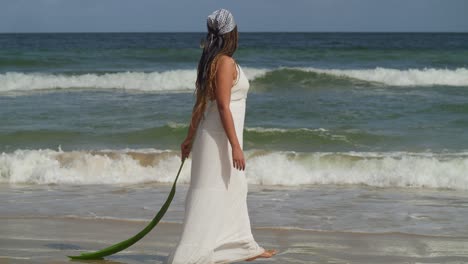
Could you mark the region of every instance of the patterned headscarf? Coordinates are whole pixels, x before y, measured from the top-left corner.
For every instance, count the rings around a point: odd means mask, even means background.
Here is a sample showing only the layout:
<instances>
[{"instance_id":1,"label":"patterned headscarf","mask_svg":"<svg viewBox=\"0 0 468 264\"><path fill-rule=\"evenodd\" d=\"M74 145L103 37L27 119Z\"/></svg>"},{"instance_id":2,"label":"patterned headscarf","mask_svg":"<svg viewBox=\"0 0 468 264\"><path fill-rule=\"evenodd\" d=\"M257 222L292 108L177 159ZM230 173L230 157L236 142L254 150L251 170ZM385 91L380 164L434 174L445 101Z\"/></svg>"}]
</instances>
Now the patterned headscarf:
<instances>
[{"instance_id":1,"label":"patterned headscarf","mask_svg":"<svg viewBox=\"0 0 468 264\"><path fill-rule=\"evenodd\" d=\"M202 42L200 47L205 47L211 48L214 42L216 42L219 49L223 44L223 38L221 38L222 35L232 31L236 26L233 15L228 10L224 9L218 9L208 16L207 21L208 33L205 40Z\"/></svg>"},{"instance_id":2,"label":"patterned headscarf","mask_svg":"<svg viewBox=\"0 0 468 264\"><path fill-rule=\"evenodd\" d=\"M228 10L224 9L218 9L208 16L207 21L208 32L205 38L201 40L200 44L200 48L203 48L203 52L199 62L198 68L197 79L197 87L200 87L200 89L205 89L205 84L209 70L212 61L218 53L222 50L225 41L223 35L232 31L236 28L236 24L233 16Z\"/></svg>"},{"instance_id":3,"label":"patterned headscarf","mask_svg":"<svg viewBox=\"0 0 468 264\"><path fill-rule=\"evenodd\" d=\"M215 34L220 35L222 35L231 31L235 28L236 24L233 15L228 10L224 9L218 9L208 16L207 20L207 24L209 28L209 29L213 30Z\"/></svg>"}]
</instances>

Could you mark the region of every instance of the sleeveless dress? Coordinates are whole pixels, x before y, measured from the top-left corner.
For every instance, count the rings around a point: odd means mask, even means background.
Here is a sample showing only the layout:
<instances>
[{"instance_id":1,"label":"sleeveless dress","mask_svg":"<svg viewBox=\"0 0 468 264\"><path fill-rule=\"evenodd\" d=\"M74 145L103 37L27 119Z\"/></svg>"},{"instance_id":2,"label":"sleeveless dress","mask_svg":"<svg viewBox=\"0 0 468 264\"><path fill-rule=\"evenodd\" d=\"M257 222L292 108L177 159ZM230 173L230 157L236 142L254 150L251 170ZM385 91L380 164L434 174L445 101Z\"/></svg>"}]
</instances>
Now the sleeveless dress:
<instances>
[{"instance_id":1,"label":"sleeveless dress","mask_svg":"<svg viewBox=\"0 0 468 264\"><path fill-rule=\"evenodd\" d=\"M204 115L199 124L192 146L191 180L185 201L185 211L182 235L174 251L169 256L166 263L171 264L211 264L228 263L244 260L263 253L264 249L257 244L252 235L246 200L248 187L244 171L240 171L233 167L232 156L232 149L222 124L216 101L210 101L207 106ZM249 82L239 65L238 68L238 78L231 90L230 108L234 122L235 129L239 143L242 148L246 100L249 87Z\"/></svg>"}]
</instances>

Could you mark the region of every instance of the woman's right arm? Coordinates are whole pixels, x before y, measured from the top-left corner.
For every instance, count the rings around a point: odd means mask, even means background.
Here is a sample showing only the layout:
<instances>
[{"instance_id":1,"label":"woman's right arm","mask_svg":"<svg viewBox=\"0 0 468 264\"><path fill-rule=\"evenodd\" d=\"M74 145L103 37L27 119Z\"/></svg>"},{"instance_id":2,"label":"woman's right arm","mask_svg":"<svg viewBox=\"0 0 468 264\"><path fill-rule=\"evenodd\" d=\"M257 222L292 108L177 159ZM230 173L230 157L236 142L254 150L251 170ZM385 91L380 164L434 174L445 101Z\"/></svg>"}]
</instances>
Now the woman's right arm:
<instances>
[{"instance_id":1,"label":"woman's right arm","mask_svg":"<svg viewBox=\"0 0 468 264\"><path fill-rule=\"evenodd\" d=\"M222 56L218 62L218 68L216 74L216 91L215 89L217 105L221 121L232 149L232 155L233 167L239 170L245 170L245 160L242 148L237 137L234 123L232 113L230 109L230 104L231 90L233 86L233 81L235 76L236 66L235 61L227 56Z\"/></svg>"}]
</instances>

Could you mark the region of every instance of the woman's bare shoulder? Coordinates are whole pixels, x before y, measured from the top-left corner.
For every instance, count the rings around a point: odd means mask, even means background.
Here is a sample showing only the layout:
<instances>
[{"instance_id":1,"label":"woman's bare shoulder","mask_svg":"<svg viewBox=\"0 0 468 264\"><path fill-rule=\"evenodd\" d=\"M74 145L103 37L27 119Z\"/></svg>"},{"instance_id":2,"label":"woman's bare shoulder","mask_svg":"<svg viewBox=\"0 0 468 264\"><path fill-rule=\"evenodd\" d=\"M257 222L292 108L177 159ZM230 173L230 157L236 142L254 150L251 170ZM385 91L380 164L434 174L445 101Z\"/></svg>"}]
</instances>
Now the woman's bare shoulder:
<instances>
[{"instance_id":1,"label":"woman's bare shoulder","mask_svg":"<svg viewBox=\"0 0 468 264\"><path fill-rule=\"evenodd\" d=\"M236 64L235 60L231 57L223 54L224 55L220 55L220 57L217 62L218 74L227 73L231 73L235 75L236 71Z\"/></svg>"},{"instance_id":2,"label":"woman's bare shoulder","mask_svg":"<svg viewBox=\"0 0 468 264\"><path fill-rule=\"evenodd\" d=\"M235 59L227 55L222 54L219 59L218 62L218 66L219 66L230 67L228 66L234 67L236 64Z\"/></svg>"}]
</instances>

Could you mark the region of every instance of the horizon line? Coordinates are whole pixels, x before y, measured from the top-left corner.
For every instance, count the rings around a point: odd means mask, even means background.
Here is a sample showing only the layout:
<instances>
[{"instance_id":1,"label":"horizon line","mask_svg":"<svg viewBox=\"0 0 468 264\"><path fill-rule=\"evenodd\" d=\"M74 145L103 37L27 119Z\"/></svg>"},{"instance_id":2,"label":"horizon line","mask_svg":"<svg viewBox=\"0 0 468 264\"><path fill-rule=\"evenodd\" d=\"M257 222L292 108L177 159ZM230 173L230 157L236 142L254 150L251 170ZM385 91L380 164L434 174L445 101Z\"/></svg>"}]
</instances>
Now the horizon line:
<instances>
[{"instance_id":1,"label":"horizon line","mask_svg":"<svg viewBox=\"0 0 468 264\"><path fill-rule=\"evenodd\" d=\"M431 34L467 34L468 31L240 31L240 33L295 33L293 34L302 33L313 33L311 34L323 33L358 34L398 34ZM193 33L206 33L206 31L68 31L52 31L30 32L25 32L0 32L0 34L113 34L117 33L122 34L130 34L134 33L138 34L145 33L178 33L182 34Z\"/></svg>"}]
</instances>

